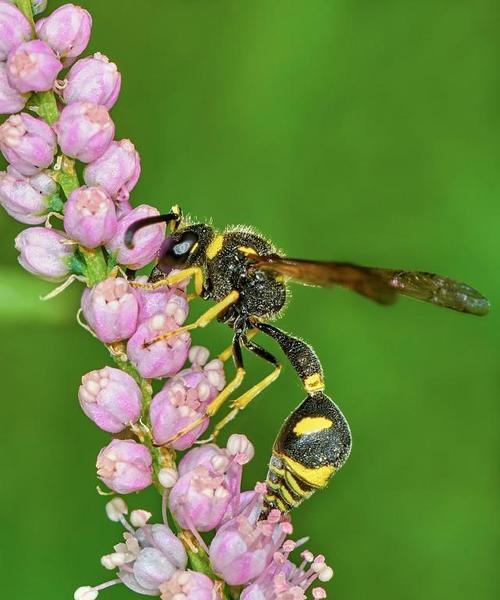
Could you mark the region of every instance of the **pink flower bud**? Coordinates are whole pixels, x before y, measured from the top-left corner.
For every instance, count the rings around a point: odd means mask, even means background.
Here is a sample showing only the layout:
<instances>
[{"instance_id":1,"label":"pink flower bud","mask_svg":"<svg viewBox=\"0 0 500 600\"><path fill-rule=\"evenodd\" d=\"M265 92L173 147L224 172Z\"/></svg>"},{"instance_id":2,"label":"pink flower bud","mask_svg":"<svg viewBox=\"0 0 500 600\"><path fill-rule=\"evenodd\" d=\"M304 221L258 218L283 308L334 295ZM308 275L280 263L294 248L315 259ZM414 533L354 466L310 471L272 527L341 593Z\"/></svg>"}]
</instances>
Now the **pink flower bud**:
<instances>
[{"instance_id":1,"label":"pink flower bud","mask_svg":"<svg viewBox=\"0 0 500 600\"><path fill-rule=\"evenodd\" d=\"M27 96L23 96L18 90L11 86L7 76L7 68L5 63L0 63L0 114L7 114L16 113L24 108L27 100Z\"/></svg>"},{"instance_id":2,"label":"pink flower bud","mask_svg":"<svg viewBox=\"0 0 500 600\"><path fill-rule=\"evenodd\" d=\"M23 231L15 238L15 247L20 253L18 260L22 267L33 274L48 281L61 281L69 275L69 264L74 252L74 246L66 244L67 238L58 231L41 227L33 227Z\"/></svg>"},{"instance_id":3,"label":"pink flower bud","mask_svg":"<svg viewBox=\"0 0 500 600\"><path fill-rule=\"evenodd\" d=\"M100 105L89 102L78 102L67 106L62 110L59 120L54 126L61 149L64 153L85 163L89 163L102 156L109 146L114 136L115 126L105 106Z\"/></svg>"},{"instance_id":4,"label":"pink flower bud","mask_svg":"<svg viewBox=\"0 0 500 600\"><path fill-rule=\"evenodd\" d=\"M221 596L215 589L215 585L214 581L204 574L200 572L179 570L168 580L160 586L161 600L221 600Z\"/></svg>"},{"instance_id":5,"label":"pink flower bud","mask_svg":"<svg viewBox=\"0 0 500 600\"><path fill-rule=\"evenodd\" d=\"M245 585L251 582L261 575L271 561L274 554L284 541L291 528L290 524L282 521L279 511L272 511L265 520L260 520L261 499L257 493L254 502L249 504L240 514L220 527L211 543L209 553L212 569L230 585Z\"/></svg>"},{"instance_id":6,"label":"pink flower bud","mask_svg":"<svg viewBox=\"0 0 500 600\"><path fill-rule=\"evenodd\" d=\"M84 187L73 191L64 207L64 227L68 235L86 248L95 248L109 241L116 232L118 223L114 204L102 188L96 187Z\"/></svg>"},{"instance_id":7,"label":"pink flower bud","mask_svg":"<svg viewBox=\"0 0 500 600\"><path fill-rule=\"evenodd\" d=\"M115 439L99 452L96 463L98 476L109 488L121 494L127 494L141 490L149 486L152 482L152 459L149 450L143 445L129 439L125 440Z\"/></svg>"},{"instance_id":8,"label":"pink flower bud","mask_svg":"<svg viewBox=\"0 0 500 600\"><path fill-rule=\"evenodd\" d=\"M99 339L105 343L112 343L129 338L134 332L137 326L138 306L135 296L124 278L115 278L111 277L84 291L81 302L83 314L87 322Z\"/></svg>"},{"instance_id":9,"label":"pink flower bud","mask_svg":"<svg viewBox=\"0 0 500 600\"><path fill-rule=\"evenodd\" d=\"M106 245L106 249L112 253L116 253L117 262L126 266L132 269L138 269L143 267L152 261L157 255L165 237L165 223L160 223L148 226L138 230L134 237L134 244L133 248L127 248L124 243L124 235L130 225L136 221L147 217L159 215L159 211L157 209L147 205L140 205L125 216L119 220L116 234Z\"/></svg>"},{"instance_id":10,"label":"pink flower bud","mask_svg":"<svg viewBox=\"0 0 500 600\"><path fill-rule=\"evenodd\" d=\"M87 11L80 7L72 4L66 4L56 9L52 14L36 22L36 32L38 37L48 43L63 61L64 66L68 66L74 62L74 59L84 51L88 44L90 37L92 25L92 20L91 16Z\"/></svg>"},{"instance_id":11,"label":"pink flower bud","mask_svg":"<svg viewBox=\"0 0 500 600\"><path fill-rule=\"evenodd\" d=\"M175 322L174 318L160 314L153 317L144 323L140 324L133 336L129 340L127 346L127 353L130 360L143 378L159 378L172 376L182 368L187 358L191 339L189 333L184 332L164 340L157 341L148 345L152 340L162 334L177 329L179 325Z\"/></svg>"},{"instance_id":12,"label":"pink flower bud","mask_svg":"<svg viewBox=\"0 0 500 600\"><path fill-rule=\"evenodd\" d=\"M56 137L52 128L42 120L31 116L25 112L10 116L0 127L0 149L7 160L20 174L30 176L51 165L56 149Z\"/></svg>"},{"instance_id":13,"label":"pink flower bud","mask_svg":"<svg viewBox=\"0 0 500 600\"><path fill-rule=\"evenodd\" d=\"M126 533L126 544L118 544L115 548L116 552L121 552L129 555L132 561L122 567L117 575L125 585L137 593L148 595L159 595L161 585L171 578L179 569L184 569L187 564L187 555L182 543L170 530L166 525L155 524L142 526L135 534L135 538Z\"/></svg>"},{"instance_id":14,"label":"pink flower bud","mask_svg":"<svg viewBox=\"0 0 500 600\"><path fill-rule=\"evenodd\" d=\"M215 398L218 392L222 388L213 386L206 373L200 366L194 366L179 373L165 384L164 388L153 398L150 409L150 416L154 440L159 444L164 444L179 431L204 415L208 403ZM172 447L177 450L184 450L190 447L208 427L209 419L205 417L202 422L192 430L171 443ZM224 387L224 375L222 363L218 360L222 381L222 387Z\"/></svg>"},{"instance_id":15,"label":"pink flower bud","mask_svg":"<svg viewBox=\"0 0 500 600\"><path fill-rule=\"evenodd\" d=\"M177 322L182 323L187 316L189 307L184 290L186 284L186 281L168 288L162 287L154 290L150 290L142 288L134 288L139 305L139 322L141 323L160 313L166 314L168 316L173 316ZM148 278L144 276L136 277L136 281L143 283L147 282Z\"/></svg>"},{"instance_id":16,"label":"pink flower bud","mask_svg":"<svg viewBox=\"0 0 500 600\"><path fill-rule=\"evenodd\" d=\"M7 64L7 74L10 84L22 93L27 93L32 91L39 92L51 90L58 74L63 67L51 48L44 42L40 40L33 40L23 43L9 53Z\"/></svg>"},{"instance_id":17,"label":"pink flower bud","mask_svg":"<svg viewBox=\"0 0 500 600\"><path fill-rule=\"evenodd\" d=\"M0 61L5 61L9 52L23 42L32 38L32 30L31 25L25 16L17 7L4 2L0 2Z\"/></svg>"},{"instance_id":18,"label":"pink flower bud","mask_svg":"<svg viewBox=\"0 0 500 600\"><path fill-rule=\"evenodd\" d=\"M142 393L139 387L132 377L119 369L108 367L93 371L83 376L78 395L83 412L102 429L111 433L118 433L130 424L138 420L141 410Z\"/></svg>"},{"instance_id":19,"label":"pink flower bud","mask_svg":"<svg viewBox=\"0 0 500 600\"><path fill-rule=\"evenodd\" d=\"M100 53L96 53L91 57L79 60L72 67L67 76L67 81L63 91L63 98L67 104L78 102L90 102L106 106L109 111L117 100L120 91L121 83L121 76L115 63L110 62L106 56Z\"/></svg>"},{"instance_id":20,"label":"pink flower bud","mask_svg":"<svg viewBox=\"0 0 500 600\"><path fill-rule=\"evenodd\" d=\"M38 224L43 223L46 219L46 215L49 209L48 205L50 196L56 193L57 187L54 181L50 176L43 172L28 178L23 176L10 166L9 166L6 173L0 171L0 203L4 208L8 214L20 222L28 224Z\"/></svg>"},{"instance_id":21,"label":"pink flower bud","mask_svg":"<svg viewBox=\"0 0 500 600\"><path fill-rule=\"evenodd\" d=\"M139 154L130 140L124 139L123 140L112 142L106 152L98 159L87 166L84 171L84 178L87 185L99 185L105 188L109 195L113 198L121 202L127 200L131 191L137 183L141 171Z\"/></svg>"},{"instance_id":22,"label":"pink flower bud","mask_svg":"<svg viewBox=\"0 0 500 600\"><path fill-rule=\"evenodd\" d=\"M193 470L180 477L173 487L169 497L169 507L176 520L183 529L195 529L200 532L210 531L219 525L232 499L232 493L228 486L228 482L223 474L199 465Z\"/></svg>"}]
</instances>

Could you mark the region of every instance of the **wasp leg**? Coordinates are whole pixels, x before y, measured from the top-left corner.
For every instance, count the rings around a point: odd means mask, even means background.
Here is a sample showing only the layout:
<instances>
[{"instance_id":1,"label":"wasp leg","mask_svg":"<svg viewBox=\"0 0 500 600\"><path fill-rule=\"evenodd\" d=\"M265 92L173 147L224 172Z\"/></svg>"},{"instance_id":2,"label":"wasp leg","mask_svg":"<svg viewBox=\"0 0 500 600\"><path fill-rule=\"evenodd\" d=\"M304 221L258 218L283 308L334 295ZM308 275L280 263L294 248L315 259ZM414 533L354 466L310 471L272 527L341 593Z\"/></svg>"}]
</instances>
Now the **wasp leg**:
<instances>
[{"instance_id":1,"label":"wasp leg","mask_svg":"<svg viewBox=\"0 0 500 600\"><path fill-rule=\"evenodd\" d=\"M233 291L224 298L224 299L213 306L199 317L197 320L190 324L186 325L174 330L160 335L145 343L144 346L146 348L159 341L166 340L183 332L205 327L206 326L215 319L227 308L238 300L239 296L239 292Z\"/></svg>"},{"instance_id":2,"label":"wasp leg","mask_svg":"<svg viewBox=\"0 0 500 600\"><path fill-rule=\"evenodd\" d=\"M226 362L227 360L233 356L233 351L234 343L229 346L222 352L218 355L218 359L222 361L222 362ZM246 337L248 340L252 339L258 332L258 330L256 329L247 330Z\"/></svg>"},{"instance_id":3,"label":"wasp leg","mask_svg":"<svg viewBox=\"0 0 500 600\"><path fill-rule=\"evenodd\" d=\"M268 491L265 498L262 516L266 515L271 509L276 508L283 512L287 512L296 507L316 490L325 488L336 471L342 467L349 455L351 447L351 435L347 421L338 407L324 392L324 382L321 364L314 350L306 343L268 324L257 322L253 326L277 341L300 378L307 393L306 399L291 413L282 426L274 443L266 484Z\"/></svg>"},{"instance_id":4,"label":"wasp leg","mask_svg":"<svg viewBox=\"0 0 500 600\"><path fill-rule=\"evenodd\" d=\"M192 430L202 423L205 418L214 416L222 406L230 395L241 385L245 375L241 350L241 333L236 333L233 340L232 353L236 368L236 372L234 377L207 406L204 415L194 421L180 430L171 438L165 444L170 444L179 438Z\"/></svg>"},{"instance_id":5,"label":"wasp leg","mask_svg":"<svg viewBox=\"0 0 500 600\"><path fill-rule=\"evenodd\" d=\"M190 267L180 271L169 275L156 281L145 283L130 281L129 284L133 287L149 290L154 290L161 287L170 286L193 276L194 278L195 292L198 297L202 294L203 286L203 270L199 267Z\"/></svg>"},{"instance_id":6,"label":"wasp leg","mask_svg":"<svg viewBox=\"0 0 500 600\"><path fill-rule=\"evenodd\" d=\"M253 343L246 336L242 336L242 343L247 349L274 366L274 370L263 379L240 396L231 402L230 406L231 410L222 420L217 423L211 435L206 441L213 441L224 427L237 416L238 413L245 408L252 400L277 379L280 374L282 367L274 356L258 345Z\"/></svg>"}]
</instances>

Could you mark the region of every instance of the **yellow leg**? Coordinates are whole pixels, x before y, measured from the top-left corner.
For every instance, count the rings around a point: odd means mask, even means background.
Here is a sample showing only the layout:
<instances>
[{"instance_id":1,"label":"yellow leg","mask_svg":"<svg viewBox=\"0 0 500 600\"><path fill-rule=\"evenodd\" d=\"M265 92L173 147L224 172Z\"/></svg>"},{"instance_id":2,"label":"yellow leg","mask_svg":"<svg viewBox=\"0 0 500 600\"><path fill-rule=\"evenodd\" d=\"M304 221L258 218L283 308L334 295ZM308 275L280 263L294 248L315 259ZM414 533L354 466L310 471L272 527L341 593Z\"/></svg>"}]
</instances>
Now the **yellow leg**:
<instances>
[{"instance_id":1,"label":"yellow leg","mask_svg":"<svg viewBox=\"0 0 500 600\"><path fill-rule=\"evenodd\" d=\"M235 376L216 397L209 403L203 416L193 422L177 432L173 437L169 439L166 443L169 444L173 442L179 438L192 430L202 423L205 418L214 416L225 402L230 395L241 385L245 375L245 370L241 367L237 369Z\"/></svg>"},{"instance_id":2,"label":"yellow leg","mask_svg":"<svg viewBox=\"0 0 500 600\"><path fill-rule=\"evenodd\" d=\"M200 296L202 292L204 279L203 278L203 270L199 267L191 267L165 277L165 278L153 283L142 283L133 281L129 282L131 286L148 290L154 290L166 286L170 286L193 276L194 278L195 292L197 296Z\"/></svg>"},{"instance_id":3,"label":"yellow leg","mask_svg":"<svg viewBox=\"0 0 500 600\"><path fill-rule=\"evenodd\" d=\"M214 441L222 429L231 421L236 417L239 411L244 409L252 400L277 379L281 371L281 365L278 365L272 373L271 373L262 380L232 402L230 406L232 410L220 421L216 424L212 434L206 441Z\"/></svg>"},{"instance_id":4,"label":"yellow leg","mask_svg":"<svg viewBox=\"0 0 500 600\"><path fill-rule=\"evenodd\" d=\"M212 321L228 307L239 299L239 292L233 290L231 293L200 316L197 320L190 324L181 327L173 331L162 334L159 336L144 344L144 347L148 347L156 342L164 340L177 335L182 332L204 327Z\"/></svg>"}]
</instances>

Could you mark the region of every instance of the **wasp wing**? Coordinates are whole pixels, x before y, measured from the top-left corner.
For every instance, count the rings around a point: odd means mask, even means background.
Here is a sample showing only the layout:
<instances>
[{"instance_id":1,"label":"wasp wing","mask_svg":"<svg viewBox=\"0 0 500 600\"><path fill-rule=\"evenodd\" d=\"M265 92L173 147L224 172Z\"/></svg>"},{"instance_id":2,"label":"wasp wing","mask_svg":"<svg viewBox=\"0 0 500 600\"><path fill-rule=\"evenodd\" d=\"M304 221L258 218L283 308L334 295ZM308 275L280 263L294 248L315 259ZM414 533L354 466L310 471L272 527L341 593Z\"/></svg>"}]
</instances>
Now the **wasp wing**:
<instances>
[{"instance_id":1,"label":"wasp wing","mask_svg":"<svg viewBox=\"0 0 500 600\"><path fill-rule=\"evenodd\" d=\"M254 268L267 270L305 284L329 287L337 285L350 289L381 304L393 304L399 294L440 306L466 313L482 316L487 314L490 306L488 300L477 291L468 285L437 274L418 271L408 271L367 267L345 262L326 262L284 258L275 256L252 256Z\"/></svg>"}]
</instances>

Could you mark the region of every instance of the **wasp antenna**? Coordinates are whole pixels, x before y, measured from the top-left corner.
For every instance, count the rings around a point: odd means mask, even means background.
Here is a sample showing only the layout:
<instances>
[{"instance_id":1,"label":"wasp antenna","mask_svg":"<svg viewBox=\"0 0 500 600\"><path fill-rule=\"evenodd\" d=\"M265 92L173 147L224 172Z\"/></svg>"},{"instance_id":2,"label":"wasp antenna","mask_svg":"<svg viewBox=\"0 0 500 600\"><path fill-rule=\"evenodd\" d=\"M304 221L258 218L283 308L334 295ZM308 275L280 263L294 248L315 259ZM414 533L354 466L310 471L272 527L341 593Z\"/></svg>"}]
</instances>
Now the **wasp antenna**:
<instances>
[{"instance_id":1,"label":"wasp antenna","mask_svg":"<svg viewBox=\"0 0 500 600\"><path fill-rule=\"evenodd\" d=\"M126 231L124 237L124 242L127 248L132 249L134 246L134 237L137 231L147 226L164 222L167 224L174 223L174 230L176 229L181 217L178 211L173 211L167 214L143 218L131 224Z\"/></svg>"}]
</instances>

